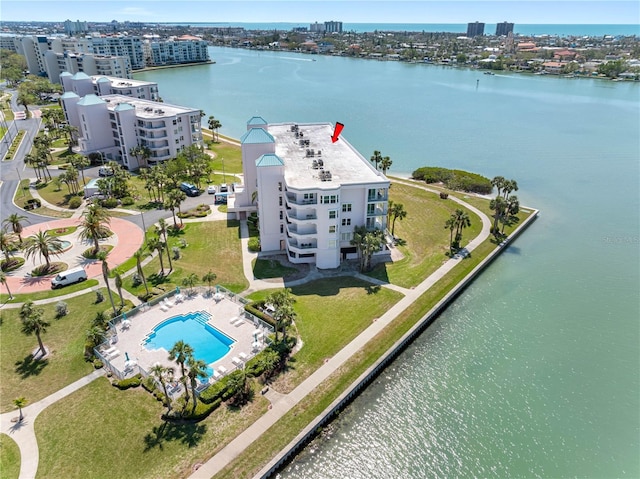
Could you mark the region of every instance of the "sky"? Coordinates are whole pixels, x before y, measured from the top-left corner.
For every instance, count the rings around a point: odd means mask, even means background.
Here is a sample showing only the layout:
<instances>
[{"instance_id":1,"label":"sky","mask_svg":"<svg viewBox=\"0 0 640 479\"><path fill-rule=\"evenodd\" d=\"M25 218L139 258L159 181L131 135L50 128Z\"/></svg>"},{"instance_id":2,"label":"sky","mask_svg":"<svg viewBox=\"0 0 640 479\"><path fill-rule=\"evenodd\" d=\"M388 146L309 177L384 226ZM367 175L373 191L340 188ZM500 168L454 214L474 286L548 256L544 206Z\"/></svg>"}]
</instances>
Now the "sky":
<instances>
[{"instance_id":1,"label":"sky","mask_svg":"<svg viewBox=\"0 0 640 479\"><path fill-rule=\"evenodd\" d=\"M477 0L321 0L171 0L66 0L60 1L0 0L0 21L62 21L66 20L97 21L186 22L251 22L262 23L277 22L308 23L316 21L338 20L347 23L465 23L475 21L490 23L506 21L522 24L640 24L640 0L500 0L495 1Z\"/></svg>"}]
</instances>

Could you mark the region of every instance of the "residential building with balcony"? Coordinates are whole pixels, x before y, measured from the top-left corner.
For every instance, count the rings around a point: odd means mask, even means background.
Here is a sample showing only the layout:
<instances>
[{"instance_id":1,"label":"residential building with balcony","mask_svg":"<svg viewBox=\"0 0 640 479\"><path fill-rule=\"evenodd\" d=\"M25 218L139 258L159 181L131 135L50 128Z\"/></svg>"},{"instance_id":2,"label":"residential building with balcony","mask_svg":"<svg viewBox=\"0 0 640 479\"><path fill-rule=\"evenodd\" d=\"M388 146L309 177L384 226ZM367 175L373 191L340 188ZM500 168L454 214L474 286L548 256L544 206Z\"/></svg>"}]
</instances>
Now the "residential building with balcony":
<instances>
[{"instance_id":1,"label":"residential building with balcony","mask_svg":"<svg viewBox=\"0 0 640 479\"><path fill-rule=\"evenodd\" d=\"M258 211L262 251L286 251L290 262L313 264L322 269L337 268L342 260L357 258L357 250L351 243L356 226L365 226L370 230L386 228L390 181L342 137L335 143L331 140L334 128L330 123L315 123L299 124L289 123L269 124L261 117L254 117L247 123L247 132L241 137L244 183L228 201L229 210L242 220L249 212Z\"/></svg>"},{"instance_id":2,"label":"residential building with balcony","mask_svg":"<svg viewBox=\"0 0 640 479\"><path fill-rule=\"evenodd\" d=\"M61 97L61 102L66 119L72 125L78 128L76 152L85 155L96 152L101 153L105 159L121 162L124 167L131 170L154 165L175 157L183 149L192 145L203 146L200 122L200 110L119 95L110 95L98 96L92 93L81 96L72 91L67 91ZM130 154L131 149L139 145L149 147L151 155L146 161Z\"/></svg>"},{"instance_id":3,"label":"residential building with balcony","mask_svg":"<svg viewBox=\"0 0 640 479\"><path fill-rule=\"evenodd\" d=\"M210 61L207 42L197 37L186 35L168 40L146 40L143 44L143 48L145 60L147 66L155 66L205 62Z\"/></svg>"},{"instance_id":4,"label":"residential building with balcony","mask_svg":"<svg viewBox=\"0 0 640 479\"><path fill-rule=\"evenodd\" d=\"M94 94L100 96L116 94L146 100L159 101L159 96L158 85L156 82L144 81L106 75L96 75L90 76L84 73L77 73L72 76L70 72L65 72L60 75L60 82L65 92L72 92L81 97L90 94Z\"/></svg>"}]
</instances>

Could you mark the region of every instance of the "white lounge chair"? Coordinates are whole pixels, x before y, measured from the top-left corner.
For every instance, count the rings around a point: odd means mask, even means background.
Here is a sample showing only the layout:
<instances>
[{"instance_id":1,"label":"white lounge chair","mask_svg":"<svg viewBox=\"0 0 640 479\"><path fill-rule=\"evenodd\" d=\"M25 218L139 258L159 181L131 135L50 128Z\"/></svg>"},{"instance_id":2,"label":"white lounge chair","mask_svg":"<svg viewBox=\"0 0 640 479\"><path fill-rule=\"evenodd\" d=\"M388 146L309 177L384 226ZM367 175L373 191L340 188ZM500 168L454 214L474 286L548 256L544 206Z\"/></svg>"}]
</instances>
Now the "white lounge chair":
<instances>
[{"instance_id":1,"label":"white lounge chair","mask_svg":"<svg viewBox=\"0 0 640 479\"><path fill-rule=\"evenodd\" d=\"M164 304L170 308L174 306L175 304L168 299L169 298L165 298L164 303Z\"/></svg>"},{"instance_id":2,"label":"white lounge chair","mask_svg":"<svg viewBox=\"0 0 640 479\"><path fill-rule=\"evenodd\" d=\"M169 308L169 307L165 305L167 304L161 303L160 309L165 312L167 312Z\"/></svg>"},{"instance_id":3,"label":"white lounge chair","mask_svg":"<svg viewBox=\"0 0 640 479\"><path fill-rule=\"evenodd\" d=\"M111 347L101 352L105 356L107 356L109 355L118 349L114 346Z\"/></svg>"},{"instance_id":4,"label":"white lounge chair","mask_svg":"<svg viewBox=\"0 0 640 479\"><path fill-rule=\"evenodd\" d=\"M104 357L106 357L106 359L111 360L119 356L120 355L120 351L117 349L116 349Z\"/></svg>"},{"instance_id":5,"label":"white lounge chair","mask_svg":"<svg viewBox=\"0 0 640 479\"><path fill-rule=\"evenodd\" d=\"M214 370L213 371L213 376L212 374L213 379L219 379L223 376L218 371Z\"/></svg>"},{"instance_id":6,"label":"white lounge chair","mask_svg":"<svg viewBox=\"0 0 640 479\"><path fill-rule=\"evenodd\" d=\"M180 293L178 295L177 293L174 297L175 302L178 303L182 302L184 300L184 296Z\"/></svg>"},{"instance_id":7,"label":"white lounge chair","mask_svg":"<svg viewBox=\"0 0 640 479\"><path fill-rule=\"evenodd\" d=\"M248 359L248 355L246 353L242 352L240 352L239 355L240 359L244 361L246 361Z\"/></svg>"},{"instance_id":8,"label":"white lounge chair","mask_svg":"<svg viewBox=\"0 0 640 479\"><path fill-rule=\"evenodd\" d=\"M227 373L227 369L223 366L219 366L218 369L219 372L223 375L225 375Z\"/></svg>"},{"instance_id":9,"label":"white lounge chair","mask_svg":"<svg viewBox=\"0 0 640 479\"><path fill-rule=\"evenodd\" d=\"M238 366L242 364L242 362L238 357L234 356L231 361Z\"/></svg>"},{"instance_id":10,"label":"white lounge chair","mask_svg":"<svg viewBox=\"0 0 640 479\"><path fill-rule=\"evenodd\" d=\"M231 325L235 325L237 323L235 322L239 320L239 318L238 317L234 317L230 319L230 323Z\"/></svg>"}]
</instances>

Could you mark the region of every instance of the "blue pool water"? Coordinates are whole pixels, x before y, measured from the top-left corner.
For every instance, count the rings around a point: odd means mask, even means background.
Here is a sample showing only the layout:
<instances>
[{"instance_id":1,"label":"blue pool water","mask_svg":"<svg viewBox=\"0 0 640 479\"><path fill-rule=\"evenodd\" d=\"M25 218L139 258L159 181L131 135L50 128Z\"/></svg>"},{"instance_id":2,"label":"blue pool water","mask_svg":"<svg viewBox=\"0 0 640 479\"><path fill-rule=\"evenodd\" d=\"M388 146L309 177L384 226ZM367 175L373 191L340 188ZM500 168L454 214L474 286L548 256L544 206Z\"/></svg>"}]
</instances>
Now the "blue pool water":
<instances>
[{"instance_id":1,"label":"blue pool water","mask_svg":"<svg viewBox=\"0 0 640 479\"><path fill-rule=\"evenodd\" d=\"M182 340L193 348L195 358L200 359L209 364L218 360L224 356L230 351L230 347L235 341L207 323L211 315L203 311L199 311L182 315L178 315L170 318L157 325L147 337L144 342L144 346L150 350L163 348L169 352L177 341Z\"/></svg>"}]
</instances>

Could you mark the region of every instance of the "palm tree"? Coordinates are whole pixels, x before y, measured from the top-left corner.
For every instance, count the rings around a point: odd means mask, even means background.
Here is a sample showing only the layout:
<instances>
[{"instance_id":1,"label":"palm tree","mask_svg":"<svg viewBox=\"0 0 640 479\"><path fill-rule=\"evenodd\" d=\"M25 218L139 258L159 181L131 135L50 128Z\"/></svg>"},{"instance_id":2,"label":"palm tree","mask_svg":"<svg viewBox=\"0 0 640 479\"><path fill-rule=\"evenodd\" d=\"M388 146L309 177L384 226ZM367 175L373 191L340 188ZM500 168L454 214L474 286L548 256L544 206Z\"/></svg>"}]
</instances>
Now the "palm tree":
<instances>
[{"instance_id":1,"label":"palm tree","mask_svg":"<svg viewBox=\"0 0 640 479\"><path fill-rule=\"evenodd\" d=\"M151 157L152 153L149 147L141 145L137 145L137 146L130 148L129 154L135 157L138 161L139 167L147 167L147 160Z\"/></svg>"},{"instance_id":2,"label":"palm tree","mask_svg":"<svg viewBox=\"0 0 640 479\"><path fill-rule=\"evenodd\" d=\"M114 277L115 285L118 291L118 293L120 297L121 306L120 311L124 308L125 304L122 292L123 281L120 272L116 271Z\"/></svg>"},{"instance_id":3,"label":"palm tree","mask_svg":"<svg viewBox=\"0 0 640 479\"><path fill-rule=\"evenodd\" d=\"M175 211L177 208L180 213L180 205L186 198L186 194L180 190L175 189L168 192L164 204L164 209L170 209L172 213L174 224L174 228L178 229ZM181 224L183 224L182 219L181 220Z\"/></svg>"},{"instance_id":4,"label":"palm tree","mask_svg":"<svg viewBox=\"0 0 640 479\"><path fill-rule=\"evenodd\" d=\"M467 227L471 226L470 218L468 214L464 210L457 209L454 214L456 227L456 242L459 246L461 242L462 238L462 230Z\"/></svg>"},{"instance_id":5,"label":"palm tree","mask_svg":"<svg viewBox=\"0 0 640 479\"><path fill-rule=\"evenodd\" d=\"M233 398L236 403L244 403L249 391L249 386L246 373L244 369L241 369L228 376L227 385L227 391L231 393Z\"/></svg>"},{"instance_id":6,"label":"palm tree","mask_svg":"<svg viewBox=\"0 0 640 479\"><path fill-rule=\"evenodd\" d=\"M394 236L395 227L395 223L397 219L403 220L407 216L407 212L404 208L403 203L394 203L389 207L392 218L392 226L391 235Z\"/></svg>"},{"instance_id":7,"label":"palm tree","mask_svg":"<svg viewBox=\"0 0 640 479\"><path fill-rule=\"evenodd\" d=\"M44 311L42 308L36 308L33 302L30 300L23 304L19 314L22 322L22 332L28 336L32 334L35 334L38 341L40 353L42 356L46 354L46 350L41 338L41 334L46 332L47 327L51 324L42 318Z\"/></svg>"},{"instance_id":8,"label":"palm tree","mask_svg":"<svg viewBox=\"0 0 640 479\"><path fill-rule=\"evenodd\" d=\"M142 249L138 249L133 255L136 260L136 268L137 272L141 279L144 285L146 292L147 298L149 295L149 291L145 276L141 264L142 260L144 257L144 252Z\"/></svg>"},{"instance_id":9,"label":"palm tree","mask_svg":"<svg viewBox=\"0 0 640 479\"><path fill-rule=\"evenodd\" d=\"M86 157L79 154L75 154L70 157L70 162L75 168L81 172L82 180L84 185L86 186L86 182L84 174L84 169L91 164L90 160Z\"/></svg>"},{"instance_id":10,"label":"palm tree","mask_svg":"<svg viewBox=\"0 0 640 479\"><path fill-rule=\"evenodd\" d=\"M106 331L104 327L95 325L86 331L86 345L85 347L91 350L104 342L106 338ZM93 355L93 353L90 354Z\"/></svg>"},{"instance_id":11,"label":"palm tree","mask_svg":"<svg viewBox=\"0 0 640 479\"><path fill-rule=\"evenodd\" d=\"M497 188L497 196L500 196L502 188L504 187L505 181L506 181L504 177L500 176L495 176L491 181L492 186L493 186Z\"/></svg>"},{"instance_id":12,"label":"palm tree","mask_svg":"<svg viewBox=\"0 0 640 479\"><path fill-rule=\"evenodd\" d=\"M376 171L378 168L378 163L380 163L383 159L383 158L380 151L376 150L373 153L373 154L370 159L371 162L375 164Z\"/></svg>"},{"instance_id":13,"label":"palm tree","mask_svg":"<svg viewBox=\"0 0 640 479\"><path fill-rule=\"evenodd\" d=\"M382 170L384 175L386 175L387 170L391 168L392 163L393 163L389 156L385 156L380 162L380 166Z\"/></svg>"},{"instance_id":14,"label":"palm tree","mask_svg":"<svg viewBox=\"0 0 640 479\"><path fill-rule=\"evenodd\" d=\"M519 219L517 216L519 209L519 201L516 195L512 195L514 196L509 196L506 202L505 213L501 220L502 224L501 234L504 234L504 230L505 226L515 224Z\"/></svg>"},{"instance_id":15,"label":"palm tree","mask_svg":"<svg viewBox=\"0 0 640 479\"><path fill-rule=\"evenodd\" d=\"M276 368L280 362L280 356L276 350L269 348L259 355L258 364L260 368L264 371L263 376L264 378L268 378L273 372Z\"/></svg>"},{"instance_id":16,"label":"palm tree","mask_svg":"<svg viewBox=\"0 0 640 479\"><path fill-rule=\"evenodd\" d=\"M194 273L190 273L187 277L183 278L182 282L183 286L190 288L190 293L192 293L193 288L194 288L198 281L198 276Z\"/></svg>"},{"instance_id":17,"label":"palm tree","mask_svg":"<svg viewBox=\"0 0 640 479\"><path fill-rule=\"evenodd\" d=\"M190 357L187 364L189 368L188 375L190 382L191 389L192 393L193 403L193 411L194 413L197 405L197 400L196 389L198 385L198 378L207 378L207 364L202 360Z\"/></svg>"},{"instance_id":18,"label":"palm tree","mask_svg":"<svg viewBox=\"0 0 640 479\"><path fill-rule=\"evenodd\" d=\"M209 287L209 290L211 290L211 283L213 282L217 279L217 275L212 271L210 270L202 277L202 281L207 283Z\"/></svg>"},{"instance_id":19,"label":"palm tree","mask_svg":"<svg viewBox=\"0 0 640 479\"><path fill-rule=\"evenodd\" d=\"M156 233L163 238L163 241L169 263L170 274L173 270L172 265L171 255L170 253L167 235L167 224L165 219L161 218L158 222L158 224L156 227Z\"/></svg>"},{"instance_id":20,"label":"palm tree","mask_svg":"<svg viewBox=\"0 0 640 479\"><path fill-rule=\"evenodd\" d=\"M265 300L265 302L271 304L275 310L273 316L276 323L276 342L278 342L278 329L282 330L283 334L283 341L286 341L286 327L296 319L296 314L293 308L295 301L290 288L286 288L270 294Z\"/></svg>"},{"instance_id":21,"label":"palm tree","mask_svg":"<svg viewBox=\"0 0 640 479\"><path fill-rule=\"evenodd\" d=\"M506 180L504 183L503 187L503 191L504 199L507 200L509 199L509 195L513 192L518 190L518 186L516 180Z\"/></svg>"},{"instance_id":22,"label":"palm tree","mask_svg":"<svg viewBox=\"0 0 640 479\"><path fill-rule=\"evenodd\" d=\"M39 230L39 232L32 235L27 238L26 244L24 249L26 258L28 258L37 255L45 259L47 271L51 268L50 257L52 255L56 256L62 253L63 249L62 243L60 239L50 235L45 231Z\"/></svg>"},{"instance_id":23,"label":"palm tree","mask_svg":"<svg viewBox=\"0 0 640 479\"><path fill-rule=\"evenodd\" d=\"M492 231L494 236L498 237L499 233L498 222L502 220L506 211L507 203L502 196L498 195L495 199L491 200L489 206L492 211L495 211L493 224Z\"/></svg>"},{"instance_id":24,"label":"palm tree","mask_svg":"<svg viewBox=\"0 0 640 479\"><path fill-rule=\"evenodd\" d=\"M104 251L100 251L97 256L97 259L101 261L102 270L103 276L106 286L111 304L113 309L114 317L117 315L117 311L108 279L109 271L107 260L108 253Z\"/></svg>"},{"instance_id":25,"label":"palm tree","mask_svg":"<svg viewBox=\"0 0 640 479\"><path fill-rule=\"evenodd\" d=\"M175 370L171 367L166 367L160 364L161 363L156 363L150 368L150 372L160 383L164 393L165 397L165 404L170 412L171 408L171 400L168 393L167 388L167 380L173 376Z\"/></svg>"},{"instance_id":26,"label":"palm tree","mask_svg":"<svg viewBox=\"0 0 640 479\"><path fill-rule=\"evenodd\" d=\"M193 358L193 348L188 344L181 340L177 341L169 352L168 360L174 361L180 366L181 372L181 382L183 383L185 390L186 401L188 404L189 397L187 389L185 366L186 362Z\"/></svg>"},{"instance_id":27,"label":"palm tree","mask_svg":"<svg viewBox=\"0 0 640 479\"><path fill-rule=\"evenodd\" d=\"M0 229L0 250L4 255L7 261L13 253L14 247L14 243L12 239L8 233L4 229Z\"/></svg>"},{"instance_id":28,"label":"palm tree","mask_svg":"<svg viewBox=\"0 0 640 479\"><path fill-rule=\"evenodd\" d=\"M94 241L94 247L93 254L97 255L100 249L99 240L109 235L111 231L107 225L110 223L111 216L107 209L95 203L87 207L87 208L82 214L83 219L80 225L80 231L79 238L84 241Z\"/></svg>"},{"instance_id":29,"label":"palm tree","mask_svg":"<svg viewBox=\"0 0 640 479\"><path fill-rule=\"evenodd\" d=\"M11 300L14 298L13 297L8 285L7 278L4 272L0 271L0 284L3 284L6 288L9 295L9 300Z\"/></svg>"},{"instance_id":30,"label":"palm tree","mask_svg":"<svg viewBox=\"0 0 640 479\"><path fill-rule=\"evenodd\" d=\"M23 241L21 235L23 228L22 221L28 221L27 217L20 215L16 213L12 213L3 221L3 225L10 227L14 233L18 235L20 243L24 242Z\"/></svg>"},{"instance_id":31,"label":"palm tree","mask_svg":"<svg viewBox=\"0 0 640 479\"><path fill-rule=\"evenodd\" d=\"M455 215L453 214L446 220L444 228L450 230L450 252L453 253L454 245L453 237L453 233L456 227L456 222Z\"/></svg>"},{"instance_id":32,"label":"palm tree","mask_svg":"<svg viewBox=\"0 0 640 479\"><path fill-rule=\"evenodd\" d=\"M164 243L157 237L152 237L147 240L147 247L152 254L156 250L159 254L158 256L160 261L161 271L161 275L164 276L163 254L164 250Z\"/></svg>"},{"instance_id":33,"label":"palm tree","mask_svg":"<svg viewBox=\"0 0 640 479\"><path fill-rule=\"evenodd\" d=\"M26 406L27 405L27 401L25 397L21 397L14 399L13 403L19 410L19 417L18 422L21 422L24 418L22 410L22 408Z\"/></svg>"},{"instance_id":34,"label":"palm tree","mask_svg":"<svg viewBox=\"0 0 640 479\"><path fill-rule=\"evenodd\" d=\"M208 120L208 124L209 128L212 132L212 136L215 136L214 141L219 141L218 130L222 126L220 121L218 120L213 116L209 116Z\"/></svg>"}]
</instances>

